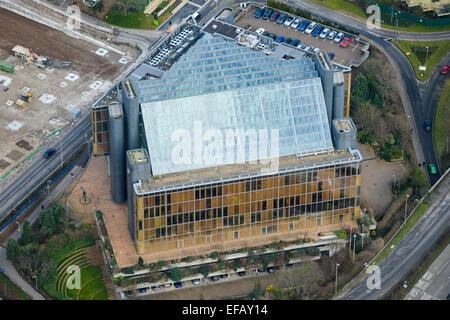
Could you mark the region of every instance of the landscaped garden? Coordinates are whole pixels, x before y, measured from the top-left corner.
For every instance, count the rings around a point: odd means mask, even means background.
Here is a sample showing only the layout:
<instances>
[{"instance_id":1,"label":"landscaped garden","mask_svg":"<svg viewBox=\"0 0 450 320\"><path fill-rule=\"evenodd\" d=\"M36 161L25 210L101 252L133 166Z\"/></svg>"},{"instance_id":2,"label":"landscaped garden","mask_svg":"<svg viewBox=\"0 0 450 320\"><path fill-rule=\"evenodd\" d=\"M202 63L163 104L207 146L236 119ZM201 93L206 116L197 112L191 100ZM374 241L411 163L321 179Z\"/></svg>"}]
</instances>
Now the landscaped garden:
<instances>
[{"instance_id":1,"label":"landscaped garden","mask_svg":"<svg viewBox=\"0 0 450 320\"><path fill-rule=\"evenodd\" d=\"M82 300L104 300L108 297L99 263L93 263L87 252L95 243L90 226L76 223L68 219L63 208L59 204L40 212L39 218L31 225L27 220L23 223L21 235L18 241L10 239L7 244L7 258L12 261L16 268L25 275L30 283L34 285L36 280L39 290L48 298ZM80 289L73 289L69 290L68 285L71 276L75 276L74 267L80 269Z\"/></svg>"}]
</instances>

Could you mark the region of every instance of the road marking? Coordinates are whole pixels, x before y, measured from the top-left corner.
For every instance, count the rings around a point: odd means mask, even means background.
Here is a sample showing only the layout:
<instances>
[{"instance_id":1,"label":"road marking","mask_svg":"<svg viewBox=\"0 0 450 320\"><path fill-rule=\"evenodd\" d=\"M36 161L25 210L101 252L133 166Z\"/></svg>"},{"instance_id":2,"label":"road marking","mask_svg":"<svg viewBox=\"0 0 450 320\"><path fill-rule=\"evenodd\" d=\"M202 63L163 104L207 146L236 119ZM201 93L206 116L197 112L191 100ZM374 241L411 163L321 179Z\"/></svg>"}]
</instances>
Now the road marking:
<instances>
[{"instance_id":1,"label":"road marking","mask_svg":"<svg viewBox=\"0 0 450 320\"><path fill-rule=\"evenodd\" d=\"M351 50L353 51L358 47L359 43Z\"/></svg>"}]
</instances>

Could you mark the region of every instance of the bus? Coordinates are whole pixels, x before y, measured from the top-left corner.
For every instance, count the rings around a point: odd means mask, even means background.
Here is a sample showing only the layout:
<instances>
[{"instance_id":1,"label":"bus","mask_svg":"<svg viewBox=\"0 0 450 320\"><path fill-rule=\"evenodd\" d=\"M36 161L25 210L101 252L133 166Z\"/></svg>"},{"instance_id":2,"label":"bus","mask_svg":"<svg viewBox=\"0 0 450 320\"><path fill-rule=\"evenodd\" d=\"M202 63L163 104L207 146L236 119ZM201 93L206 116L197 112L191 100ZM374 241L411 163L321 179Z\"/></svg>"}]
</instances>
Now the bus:
<instances>
[{"instance_id":1,"label":"bus","mask_svg":"<svg viewBox=\"0 0 450 320\"><path fill-rule=\"evenodd\" d=\"M0 69L10 73L13 73L14 71L14 65L11 64L4 61L1 61L0 59Z\"/></svg>"}]
</instances>

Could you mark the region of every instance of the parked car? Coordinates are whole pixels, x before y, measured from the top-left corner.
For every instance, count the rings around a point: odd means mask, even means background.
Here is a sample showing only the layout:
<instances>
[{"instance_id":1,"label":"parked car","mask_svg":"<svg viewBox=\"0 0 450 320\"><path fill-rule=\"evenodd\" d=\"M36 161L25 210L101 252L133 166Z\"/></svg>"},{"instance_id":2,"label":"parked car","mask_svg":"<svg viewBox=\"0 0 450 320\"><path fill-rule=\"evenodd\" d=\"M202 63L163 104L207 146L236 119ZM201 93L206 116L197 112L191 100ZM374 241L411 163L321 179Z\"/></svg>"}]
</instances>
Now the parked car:
<instances>
[{"instance_id":1,"label":"parked car","mask_svg":"<svg viewBox=\"0 0 450 320\"><path fill-rule=\"evenodd\" d=\"M254 32L260 35L264 33L265 31L265 29L261 28L259 28Z\"/></svg>"},{"instance_id":2,"label":"parked car","mask_svg":"<svg viewBox=\"0 0 450 320\"><path fill-rule=\"evenodd\" d=\"M175 288L181 288L183 286L181 282L175 282L174 285Z\"/></svg>"},{"instance_id":3,"label":"parked car","mask_svg":"<svg viewBox=\"0 0 450 320\"><path fill-rule=\"evenodd\" d=\"M320 48L315 48L311 51L314 53L318 53L316 52L320 51Z\"/></svg>"},{"instance_id":4,"label":"parked car","mask_svg":"<svg viewBox=\"0 0 450 320\"><path fill-rule=\"evenodd\" d=\"M228 276L228 274L224 274L220 275L220 278L227 278Z\"/></svg>"},{"instance_id":5,"label":"parked car","mask_svg":"<svg viewBox=\"0 0 450 320\"><path fill-rule=\"evenodd\" d=\"M120 297L122 300L125 299L125 293L122 291L120 291Z\"/></svg>"},{"instance_id":6,"label":"parked car","mask_svg":"<svg viewBox=\"0 0 450 320\"><path fill-rule=\"evenodd\" d=\"M311 46L307 46L302 49L308 52L312 50L313 48Z\"/></svg>"},{"instance_id":7,"label":"parked car","mask_svg":"<svg viewBox=\"0 0 450 320\"><path fill-rule=\"evenodd\" d=\"M254 17L255 18L259 19L260 18L261 18L265 10L263 9L265 8L260 7L262 8L260 8L255 12Z\"/></svg>"},{"instance_id":8,"label":"parked car","mask_svg":"<svg viewBox=\"0 0 450 320\"><path fill-rule=\"evenodd\" d=\"M277 36L276 34L272 34L268 37L274 40L276 40Z\"/></svg>"},{"instance_id":9,"label":"parked car","mask_svg":"<svg viewBox=\"0 0 450 320\"><path fill-rule=\"evenodd\" d=\"M278 11L274 11L271 15L269 19L270 21L274 21L279 17L280 13Z\"/></svg>"},{"instance_id":10,"label":"parked car","mask_svg":"<svg viewBox=\"0 0 450 320\"><path fill-rule=\"evenodd\" d=\"M316 27L311 34L314 37L318 37L318 36L324 28L324 27L320 25Z\"/></svg>"},{"instance_id":11,"label":"parked car","mask_svg":"<svg viewBox=\"0 0 450 320\"><path fill-rule=\"evenodd\" d=\"M218 276L213 276L209 278L211 281L217 281L221 278Z\"/></svg>"},{"instance_id":12,"label":"parked car","mask_svg":"<svg viewBox=\"0 0 450 320\"><path fill-rule=\"evenodd\" d=\"M427 131L430 132L432 128L431 125L431 120L425 120L424 124L424 128L426 132Z\"/></svg>"},{"instance_id":13,"label":"parked car","mask_svg":"<svg viewBox=\"0 0 450 320\"><path fill-rule=\"evenodd\" d=\"M283 42L283 43L288 44L290 44L292 40L291 38L286 38Z\"/></svg>"},{"instance_id":14,"label":"parked car","mask_svg":"<svg viewBox=\"0 0 450 320\"><path fill-rule=\"evenodd\" d=\"M430 163L428 166L429 171L431 175L435 175L437 172L437 170L434 164Z\"/></svg>"},{"instance_id":15,"label":"parked car","mask_svg":"<svg viewBox=\"0 0 450 320\"><path fill-rule=\"evenodd\" d=\"M282 268L282 266L280 265L276 266L275 267L276 270L281 270Z\"/></svg>"},{"instance_id":16,"label":"parked car","mask_svg":"<svg viewBox=\"0 0 450 320\"><path fill-rule=\"evenodd\" d=\"M303 50L306 46L303 44L299 44L297 47L297 49L299 49Z\"/></svg>"},{"instance_id":17,"label":"parked car","mask_svg":"<svg viewBox=\"0 0 450 320\"><path fill-rule=\"evenodd\" d=\"M284 40L284 36L280 35L281 36L278 36L276 40L275 41L275 42L280 43L282 43Z\"/></svg>"},{"instance_id":18,"label":"parked car","mask_svg":"<svg viewBox=\"0 0 450 320\"><path fill-rule=\"evenodd\" d=\"M172 283L167 283L160 286L163 286L161 287L168 288L172 286Z\"/></svg>"},{"instance_id":19,"label":"parked car","mask_svg":"<svg viewBox=\"0 0 450 320\"><path fill-rule=\"evenodd\" d=\"M328 28L324 28L321 33L320 32L319 38L324 39L325 39L325 38L328 34L330 31L330 29Z\"/></svg>"},{"instance_id":20,"label":"parked car","mask_svg":"<svg viewBox=\"0 0 450 320\"><path fill-rule=\"evenodd\" d=\"M282 13L278 18L276 21L277 24L281 24L284 23L287 17L287 14L286 13Z\"/></svg>"},{"instance_id":21,"label":"parked car","mask_svg":"<svg viewBox=\"0 0 450 320\"><path fill-rule=\"evenodd\" d=\"M268 37L272 34L271 33L267 31L264 31L262 35Z\"/></svg>"},{"instance_id":22,"label":"parked car","mask_svg":"<svg viewBox=\"0 0 450 320\"><path fill-rule=\"evenodd\" d=\"M297 29L300 31L305 31L305 30L309 25L310 21L306 20L303 20L299 25Z\"/></svg>"},{"instance_id":23,"label":"parked car","mask_svg":"<svg viewBox=\"0 0 450 320\"><path fill-rule=\"evenodd\" d=\"M298 27L302 20L302 18L296 18L290 25L291 28L296 29Z\"/></svg>"},{"instance_id":24,"label":"parked car","mask_svg":"<svg viewBox=\"0 0 450 320\"><path fill-rule=\"evenodd\" d=\"M273 267L268 267L267 270L268 273L271 274L275 273L275 270L277 270Z\"/></svg>"},{"instance_id":25,"label":"parked car","mask_svg":"<svg viewBox=\"0 0 450 320\"><path fill-rule=\"evenodd\" d=\"M331 40L335 39L334 38L337 34L337 32L333 30L332 31L328 33L327 38L327 39Z\"/></svg>"},{"instance_id":26,"label":"parked car","mask_svg":"<svg viewBox=\"0 0 450 320\"><path fill-rule=\"evenodd\" d=\"M314 29L317 25L317 23L315 22L311 22L305 30L306 35L307 34L311 34Z\"/></svg>"},{"instance_id":27,"label":"parked car","mask_svg":"<svg viewBox=\"0 0 450 320\"><path fill-rule=\"evenodd\" d=\"M343 32L339 32L335 38L334 39L335 42L338 43L341 41L344 36L344 33Z\"/></svg>"},{"instance_id":28,"label":"parked car","mask_svg":"<svg viewBox=\"0 0 450 320\"><path fill-rule=\"evenodd\" d=\"M158 286L151 286L151 288L153 291L157 291L160 290L160 286L156 285Z\"/></svg>"},{"instance_id":29,"label":"parked car","mask_svg":"<svg viewBox=\"0 0 450 320\"><path fill-rule=\"evenodd\" d=\"M447 65L443 66L443 67L440 72L442 75L446 75L448 72L450 68L450 65Z\"/></svg>"},{"instance_id":30,"label":"parked car","mask_svg":"<svg viewBox=\"0 0 450 320\"><path fill-rule=\"evenodd\" d=\"M301 41L298 39L293 39L290 44L291 45L295 47L297 47L300 43Z\"/></svg>"},{"instance_id":31,"label":"parked car","mask_svg":"<svg viewBox=\"0 0 450 320\"><path fill-rule=\"evenodd\" d=\"M291 16L287 18L284 23L284 26L288 27L292 24L295 19L295 17L293 16Z\"/></svg>"},{"instance_id":32,"label":"parked car","mask_svg":"<svg viewBox=\"0 0 450 320\"><path fill-rule=\"evenodd\" d=\"M239 271L241 272L237 272L238 276L245 276L246 275L246 271Z\"/></svg>"},{"instance_id":33,"label":"parked car","mask_svg":"<svg viewBox=\"0 0 450 320\"><path fill-rule=\"evenodd\" d=\"M200 279L193 279L192 282L194 285L199 285L200 283Z\"/></svg>"},{"instance_id":34,"label":"parked car","mask_svg":"<svg viewBox=\"0 0 450 320\"><path fill-rule=\"evenodd\" d=\"M328 53L328 55L331 61L332 60L333 60L335 56L335 54L333 53Z\"/></svg>"},{"instance_id":35,"label":"parked car","mask_svg":"<svg viewBox=\"0 0 450 320\"><path fill-rule=\"evenodd\" d=\"M127 296L130 297L134 296L134 291L132 290L127 290L126 293Z\"/></svg>"},{"instance_id":36,"label":"parked car","mask_svg":"<svg viewBox=\"0 0 450 320\"><path fill-rule=\"evenodd\" d=\"M148 288L140 288L139 291L141 293L146 293Z\"/></svg>"},{"instance_id":37,"label":"parked car","mask_svg":"<svg viewBox=\"0 0 450 320\"><path fill-rule=\"evenodd\" d=\"M340 42L339 46L343 47L344 48L348 47L351 41L351 39L347 37L343 37L345 38Z\"/></svg>"},{"instance_id":38,"label":"parked car","mask_svg":"<svg viewBox=\"0 0 450 320\"><path fill-rule=\"evenodd\" d=\"M269 19L269 18L273 12L273 9L269 8L266 8L262 16L262 19L265 20Z\"/></svg>"}]
</instances>

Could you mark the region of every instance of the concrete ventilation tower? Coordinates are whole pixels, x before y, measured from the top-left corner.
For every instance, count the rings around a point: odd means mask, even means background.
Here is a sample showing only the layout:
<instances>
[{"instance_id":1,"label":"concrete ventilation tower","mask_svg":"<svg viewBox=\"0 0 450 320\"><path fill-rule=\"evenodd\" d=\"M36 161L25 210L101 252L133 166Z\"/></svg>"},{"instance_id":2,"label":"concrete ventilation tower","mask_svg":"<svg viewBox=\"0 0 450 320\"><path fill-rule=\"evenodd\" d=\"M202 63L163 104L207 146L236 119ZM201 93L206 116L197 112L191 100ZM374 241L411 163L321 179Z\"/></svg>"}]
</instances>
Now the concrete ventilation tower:
<instances>
[{"instance_id":1,"label":"concrete ventilation tower","mask_svg":"<svg viewBox=\"0 0 450 320\"><path fill-rule=\"evenodd\" d=\"M322 84L325 103L327 111L328 119L331 127L331 122L333 118L333 93L334 71L333 66L330 59L327 53L323 50L319 50L315 55L315 62L316 68L320 76Z\"/></svg>"},{"instance_id":2,"label":"concrete ventilation tower","mask_svg":"<svg viewBox=\"0 0 450 320\"><path fill-rule=\"evenodd\" d=\"M342 72L343 71L336 71L334 72L333 81L333 107L332 105L333 110L332 114L333 116L333 120L336 119L342 119L344 116L345 85L344 76Z\"/></svg>"},{"instance_id":3,"label":"concrete ventilation tower","mask_svg":"<svg viewBox=\"0 0 450 320\"><path fill-rule=\"evenodd\" d=\"M138 128L139 124L139 102L132 83L129 79L125 79L120 85L122 94L124 111L125 111L126 124L127 140L127 144L126 148L127 150L139 148L139 132Z\"/></svg>"},{"instance_id":4,"label":"concrete ventilation tower","mask_svg":"<svg viewBox=\"0 0 450 320\"><path fill-rule=\"evenodd\" d=\"M125 166L125 157L124 134L124 116L122 106L119 102L111 102L108 107L109 117L109 123L110 129L109 133L110 151L109 159L110 169L112 198L114 202L119 203L125 202L127 198L126 193Z\"/></svg>"}]
</instances>

